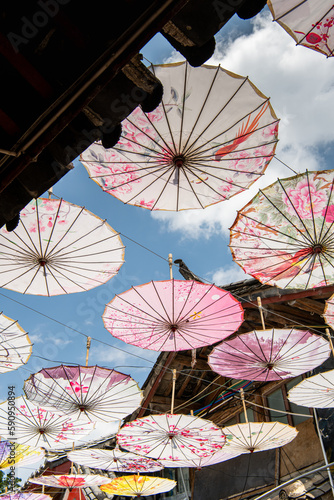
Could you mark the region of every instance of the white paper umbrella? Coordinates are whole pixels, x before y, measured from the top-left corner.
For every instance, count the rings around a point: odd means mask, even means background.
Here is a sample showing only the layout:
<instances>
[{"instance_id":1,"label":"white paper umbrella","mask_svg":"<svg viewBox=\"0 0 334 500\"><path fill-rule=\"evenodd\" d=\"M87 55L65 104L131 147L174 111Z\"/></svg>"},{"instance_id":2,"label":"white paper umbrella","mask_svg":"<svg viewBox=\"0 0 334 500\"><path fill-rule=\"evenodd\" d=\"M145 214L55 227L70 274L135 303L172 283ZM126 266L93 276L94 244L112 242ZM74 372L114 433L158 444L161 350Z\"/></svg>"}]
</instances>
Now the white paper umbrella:
<instances>
[{"instance_id":1,"label":"white paper umbrella","mask_svg":"<svg viewBox=\"0 0 334 500\"><path fill-rule=\"evenodd\" d=\"M139 473L152 472L160 470L164 467L162 464L155 460L132 453L121 451L118 447L112 450L95 448L91 449L75 450L68 453L68 458L73 462L92 468L121 472L130 472Z\"/></svg>"},{"instance_id":2,"label":"white paper umbrella","mask_svg":"<svg viewBox=\"0 0 334 500\"><path fill-rule=\"evenodd\" d=\"M268 5L272 13L274 19L293 37L297 44L313 49L327 56L333 56L334 44L334 8L332 0L268 0Z\"/></svg>"},{"instance_id":3,"label":"white paper umbrella","mask_svg":"<svg viewBox=\"0 0 334 500\"><path fill-rule=\"evenodd\" d=\"M17 369L24 364L26 364L30 357L32 350L32 345L28 335L18 323L1 313L0 316L0 373L5 373Z\"/></svg>"},{"instance_id":4,"label":"white paper umbrella","mask_svg":"<svg viewBox=\"0 0 334 500\"><path fill-rule=\"evenodd\" d=\"M283 446L291 441L296 437L298 432L296 428L290 426L279 422L248 422L246 423L233 425L224 427L222 430L226 436L226 442L224 450L228 453L233 453L237 454L250 453L272 449Z\"/></svg>"},{"instance_id":5,"label":"white paper umbrella","mask_svg":"<svg viewBox=\"0 0 334 500\"><path fill-rule=\"evenodd\" d=\"M68 489L83 488L105 484L110 483L110 478L105 476L100 475L86 474L68 474L58 475L51 474L47 475L44 475L28 479L30 483L37 484L59 488L66 488Z\"/></svg>"},{"instance_id":6,"label":"white paper umbrella","mask_svg":"<svg viewBox=\"0 0 334 500\"><path fill-rule=\"evenodd\" d=\"M305 379L301 382L293 387L288 393L288 398L291 402L305 407L314 408L334 408L334 370L320 373Z\"/></svg>"},{"instance_id":7,"label":"white paper umbrella","mask_svg":"<svg viewBox=\"0 0 334 500\"><path fill-rule=\"evenodd\" d=\"M265 381L280 380L302 374L322 364L329 356L331 352L329 342L320 336L307 331L292 329L269 329L250 332L237 336L231 340L226 340L215 347L209 356L208 362L212 370L223 376L245 380L258 380Z\"/></svg>"},{"instance_id":8,"label":"white paper umbrella","mask_svg":"<svg viewBox=\"0 0 334 500\"><path fill-rule=\"evenodd\" d=\"M20 221L18 226L13 232L7 232L5 228L0 229L0 286L22 293L50 296L85 291L105 283L116 274L124 261L124 247L118 234L107 223L84 208L61 200L40 198L31 202L20 212Z\"/></svg>"},{"instance_id":9,"label":"white paper umbrella","mask_svg":"<svg viewBox=\"0 0 334 500\"><path fill-rule=\"evenodd\" d=\"M68 415L78 419L85 419L91 421L107 421L121 420L139 407L143 396L136 382L129 376L113 370L95 366L69 366L61 365L61 366L44 369L32 375L25 381L24 388L27 399L54 412Z\"/></svg>"},{"instance_id":10,"label":"white paper umbrella","mask_svg":"<svg viewBox=\"0 0 334 500\"><path fill-rule=\"evenodd\" d=\"M117 435L117 439L120 446L132 452L158 459L165 458L171 459L186 460L196 457L206 457L211 455L222 448L225 442L225 437L220 428L213 424L211 421L188 415L172 414L162 414L160 415L153 415L137 419L124 425Z\"/></svg>"},{"instance_id":11,"label":"white paper umbrella","mask_svg":"<svg viewBox=\"0 0 334 500\"><path fill-rule=\"evenodd\" d=\"M153 71L163 84L164 94L162 102L153 112L146 114L138 108L122 123L123 132L120 140L114 148L106 150L99 144L93 144L82 154L81 159L91 178L107 192L126 203L154 210L178 210L203 208L226 199L245 190L261 177L274 154L277 141L278 121L268 99L246 78L232 73L220 67L204 66L192 68L185 62L151 67Z\"/></svg>"},{"instance_id":12,"label":"white paper umbrella","mask_svg":"<svg viewBox=\"0 0 334 500\"><path fill-rule=\"evenodd\" d=\"M9 419L8 401L0 404L0 435L8 439L15 437L15 441L22 444L29 444L30 446L48 448L68 448L75 442L80 442L81 438L91 432L94 428L94 422L78 422L72 419L68 416L61 416L36 405L22 397L15 398L15 419L13 421L13 431L9 429L8 423ZM11 407L13 412L14 407Z\"/></svg>"},{"instance_id":13,"label":"white paper umbrella","mask_svg":"<svg viewBox=\"0 0 334 500\"><path fill-rule=\"evenodd\" d=\"M154 495L172 490L177 485L176 481L164 478L151 476L145 476L136 475L132 476L123 476L115 478L110 483L100 487L101 490L108 494L121 496L142 497Z\"/></svg>"}]
</instances>

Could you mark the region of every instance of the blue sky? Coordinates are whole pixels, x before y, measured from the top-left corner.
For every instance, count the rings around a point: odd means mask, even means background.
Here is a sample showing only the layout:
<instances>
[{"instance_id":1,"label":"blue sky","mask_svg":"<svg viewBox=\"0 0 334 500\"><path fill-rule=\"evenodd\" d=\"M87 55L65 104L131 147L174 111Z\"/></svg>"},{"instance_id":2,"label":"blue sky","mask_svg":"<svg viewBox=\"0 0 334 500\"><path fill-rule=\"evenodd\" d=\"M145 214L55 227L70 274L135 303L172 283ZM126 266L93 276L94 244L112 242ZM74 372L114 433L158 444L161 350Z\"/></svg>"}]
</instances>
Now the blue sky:
<instances>
[{"instance_id":1,"label":"blue sky","mask_svg":"<svg viewBox=\"0 0 334 500\"><path fill-rule=\"evenodd\" d=\"M1 309L5 315L16 320L28 332L33 344L33 353L27 365L14 372L2 376L0 400L6 400L8 386L15 384L17 397L21 395L23 382L28 376L44 367L54 366L61 363L85 363L86 336L93 337L88 364L97 364L130 374L141 386L158 355L152 351L144 351L115 340L104 328L101 316L108 301L131 286L169 278L168 254L172 253L174 259L180 258L199 276L220 286L246 277L238 265L233 263L228 245L228 229L232 224L237 213L256 193L258 189L275 181L279 177L289 177L293 173L274 158L269 166L265 176L248 191L229 200L200 211L152 213L145 209L124 204L105 192L90 179L84 167L76 160L74 169L54 186L54 194L68 201L85 207L108 222L113 228L121 233L125 248L125 262L118 275L106 284L88 292L48 298L23 295L3 289L0 295ZM334 107L333 60L302 47L296 47L294 41L274 22L266 11L251 22L233 21L217 35L217 48L210 64L221 64L224 68L249 78L264 94L270 97L273 108L280 119L279 142L276 152L278 158L298 171L333 168L334 128L332 122ZM142 52L153 64L182 59L159 34ZM175 266L174 278L182 279Z\"/></svg>"}]
</instances>

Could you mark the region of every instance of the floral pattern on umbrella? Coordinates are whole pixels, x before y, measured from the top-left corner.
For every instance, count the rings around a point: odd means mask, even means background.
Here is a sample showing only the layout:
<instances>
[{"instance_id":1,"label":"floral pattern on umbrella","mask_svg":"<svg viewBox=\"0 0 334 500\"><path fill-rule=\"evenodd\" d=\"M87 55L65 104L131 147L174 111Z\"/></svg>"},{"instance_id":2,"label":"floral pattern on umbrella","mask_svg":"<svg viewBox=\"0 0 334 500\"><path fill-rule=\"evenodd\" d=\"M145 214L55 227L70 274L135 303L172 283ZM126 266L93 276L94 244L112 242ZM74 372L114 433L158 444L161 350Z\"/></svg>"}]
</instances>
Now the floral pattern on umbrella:
<instances>
[{"instance_id":1,"label":"floral pattern on umbrella","mask_svg":"<svg viewBox=\"0 0 334 500\"><path fill-rule=\"evenodd\" d=\"M44 458L45 454L44 450L41 448L37 448L8 441L0 441L0 469L5 469L13 465L18 466L24 466L41 461Z\"/></svg>"},{"instance_id":2,"label":"floral pattern on umbrella","mask_svg":"<svg viewBox=\"0 0 334 500\"><path fill-rule=\"evenodd\" d=\"M140 286L136 286L114 298L107 306L102 317L106 328L114 336L130 344L154 350L169 351L176 351L196 348L212 344L227 337L236 331L243 321L243 309L240 303L228 292L212 285L205 284L194 281L169 280L151 282Z\"/></svg>"},{"instance_id":3,"label":"floral pattern on umbrella","mask_svg":"<svg viewBox=\"0 0 334 500\"><path fill-rule=\"evenodd\" d=\"M8 429L9 413L7 401L0 404L0 435L6 438L15 437L15 441L22 444L28 444L35 447L52 448L65 448L70 446L76 441L78 442L84 436L90 433L94 428L94 422L78 422L73 420L68 416L62 416L35 405L30 402L23 397L19 397L15 399L15 406L12 407L11 414L15 409L15 427L14 431Z\"/></svg>"},{"instance_id":4,"label":"floral pattern on umbrella","mask_svg":"<svg viewBox=\"0 0 334 500\"><path fill-rule=\"evenodd\" d=\"M101 486L100 489L106 493L113 495L137 497L141 497L154 495L172 490L177 485L176 481L159 477L132 475L134 476L123 476L115 478L108 484Z\"/></svg>"},{"instance_id":5,"label":"floral pattern on umbrella","mask_svg":"<svg viewBox=\"0 0 334 500\"><path fill-rule=\"evenodd\" d=\"M75 450L68 453L68 457L71 461L87 467L120 472L128 472L141 473L158 471L162 469L163 465L159 462L155 460L132 453L121 451L118 447L112 450L95 448L91 449Z\"/></svg>"},{"instance_id":6,"label":"floral pattern on umbrella","mask_svg":"<svg viewBox=\"0 0 334 500\"><path fill-rule=\"evenodd\" d=\"M228 453L233 453L240 454L258 452L283 446L291 441L296 437L298 433L297 429L286 424L278 422L248 422L246 423L227 426L222 429L226 436L226 442L224 450Z\"/></svg>"},{"instance_id":7,"label":"floral pattern on umbrella","mask_svg":"<svg viewBox=\"0 0 334 500\"><path fill-rule=\"evenodd\" d=\"M0 373L5 373L17 369L28 362L32 351L32 345L28 335L18 323L1 313L0 316Z\"/></svg>"},{"instance_id":8,"label":"floral pattern on umbrella","mask_svg":"<svg viewBox=\"0 0 334 500\"><path fill-rule=\"evenodd\" d=\"M139 407L143 396L136 382L129 376L111 369L104 368L97 366L71 366L61 365L61 366L44 369L37 373L32 375L25 381L24 388L27 399L54 412L68 415L74 418L92 421L107 421L121 420Z\"/></svg>"},{"instance_id":9,"label":"floral pattern on umbrella","mask_svg":"<svg viewBox=\"0 0 334 500\"><path fill-rule=\"evenodd\" d=\"M0 286L22 293L50 296L85 291L105 283L117 273L124 261L124 248L118 233L111 228L107 223L84 208L62 200L40 198L31 202L21 211L19 225L14 231L9 232L4 228L0 229L0 267L1 271Z\"/></svg>"},{"instance_id":10,"label":"floral pattern on umbrella","mask_svg":"<svg viewBox=\"0 0 334 500\"><path fill-rule=\"evenodd\" d=\"M193 68L186 62L151 67L164 86L164 96L161 104L153 112L145 114L137 107L128 118L122 122L123 133L115 148L106 150L99 144L93 144L82 154L81 159L91 178L107 192L124 202L152 210L178 210L203 208L226 199L245 190L261 177L274 154L277 142L278 120L267 98L246 78L232 73L220 67L204 66Z\"/></svg>"},{"instance_id":11,"label":"floral pattern on umbrella","mask_svg":"<svg viewBox=\"0 0 334 500\"><path fill-rule=\"evenodd\" d=\"M89 474L65 474L61 475L48 474L28 479L31 483L59 488L63 488L72 489L89 487L94 486L99 486L110 482L110 478L106 476Z\"/></svg>"},{"instance_id":12,"label":"floral pattern on umbrella","mask_svg":"<svg viewBox=\"0 0 334 500\"><path fill-rule=\"evenodd\" d=\"M288 399L293 403L302 406L312 408L334 408L334 370L323 372L305 379L290 390L288 394Z\"/></svg>"},{"instance_id":13,"label":"floral pattern on umbrella","mask_svg":"<svg viewBox=\"0 0 334 500\"><path fill-rule=\"evenodd\" d=\"M244 208L240 210L231 230L230 247L235 261L242 267L245 272L257 278L260 282L284 288L304 289L330 285L334 283L334 239L333 234L334 212L334 170L308 172L278 181L260 191Z\"/></svg>"},{"instance_id":14,"label":"floral pattern on umbrella","mask_svg":"<svg viewBox=\"0 0 334 500\"><path fill-rule=\"evenodd\" d=\"M209 456L221 449L225 443L225 437L221 429L212 423L211 421L187 415L173 414L162 414L160 415L150 416L137 419L124 425L117 435L118 444L122 447L132 452L157 459L186 460L193 458L199 458Z\"/></svg>"},{"instance_id":15,"label":"floral pattern on umbrella","mask_svg":"<svg viewBox=\"0 0 334 500\"><path fill-rule=\"evenodd\" d=\"M314 0L301 1L299 0L268 0L268 5L275 20L293 37L297 44L310 48L323 54L328 57L333 56L334 44L334 6L332 0L321 0L321 2Z\"/></svg>"},{"instance_id":16,"label":"floral pattern on umbrella","mask_svg":"<svg viewBox=\"0 0 334 500\"><path fill-rule=\"evenodd\" d=\"M328 358L331 352L329 342L320 336L307 331L292 329L269 329L271 330L255 331L239 335L231 340L227 340L215 347L209 356L208 362L212 370L223 376L244 380L254 380L267 381L280 380L291 377L295 377L320 365Z\"/></svg>"}]
</instances>

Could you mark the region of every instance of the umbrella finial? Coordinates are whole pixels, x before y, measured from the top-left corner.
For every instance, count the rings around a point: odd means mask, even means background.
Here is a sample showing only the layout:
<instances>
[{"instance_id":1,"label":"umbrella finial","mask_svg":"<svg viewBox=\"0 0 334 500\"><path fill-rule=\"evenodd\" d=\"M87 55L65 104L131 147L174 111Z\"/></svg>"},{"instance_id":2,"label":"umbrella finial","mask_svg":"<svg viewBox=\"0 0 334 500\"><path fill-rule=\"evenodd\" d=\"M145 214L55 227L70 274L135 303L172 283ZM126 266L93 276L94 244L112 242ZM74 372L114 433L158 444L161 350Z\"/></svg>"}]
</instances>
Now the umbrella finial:
<instances>
[{"instance_id":1,"label":"umbrella finial","mask_svg":"<svg viewBox=\"0 0 334 500\"><path fill-rule=\"evenodd\" d=\"M48 191L48 197L50 200L53 193L53 187L51 186Z\"/></svg>"},{"instance_id":2,"label":"umbrella finial","mask_svg":"<svg viewBox=\"0 0 334 500\"><path fill-rule=\"evenodd\" d=\"M86 359L86 368L88 365L89 349L90 349L91 343L91 337L88 336L87 339L87 344Z\"/></svg>"},{"instance_id":3,"label":"umbrella finial","mask_svg":"<svg viewBox=\"0 0 334 500\"><path fill-rule=\"evenodd\" d=\"M263 313L261 297L258 296L257 298L257 302L261 318L262 328L264 331L265 329L265 325Z\"/></svg>"},{"instance_id":4,"label":"umbrella finial","mask_svg":"<svg viewBox=\"0 0 334 500\"><path fill-rule=\"evenodd\" d=\"M170 273L170 278L172 281L173 277L173 272L172 268L173 264L173 257L171 253L169 253L168 258Z\"/></svg>"},{"instance_id":5,"label":"umbrella finial","mask_svg":"<svg viewBox=\"0 0 334 500\"><path fill-rule=\"evenodd\" d=\"M248 423L248 419L246 407L245 402L244 396L244 392L243 388L240 388L240 394L242 402L244 412L245 416L245 422Z\"/></svg>"},{"instance_id":6,"label":"umbrella finial","mask_svg":"<svg viewBox=\"0 0 334 500\"><path fill-rule=\"evenodd\" d=\"M176 379L176 369L173 369L172 389L171 407L171 414L173 414L174 410L175 391Z\"/></svg>"}]
</instances>

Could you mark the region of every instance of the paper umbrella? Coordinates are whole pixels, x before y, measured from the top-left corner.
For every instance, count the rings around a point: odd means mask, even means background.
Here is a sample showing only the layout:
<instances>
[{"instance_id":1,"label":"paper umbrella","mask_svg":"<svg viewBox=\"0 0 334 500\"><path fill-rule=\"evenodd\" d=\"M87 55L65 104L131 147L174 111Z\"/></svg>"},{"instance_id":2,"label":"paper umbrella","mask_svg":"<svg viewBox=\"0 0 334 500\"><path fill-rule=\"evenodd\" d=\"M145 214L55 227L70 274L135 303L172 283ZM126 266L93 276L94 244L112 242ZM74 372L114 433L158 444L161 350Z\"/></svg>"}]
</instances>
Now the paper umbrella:
<instances>
[{"instance_id":1,"label":"paper umbrella","mask_svg":"<svg viewBox=\"0 0 334 500\"><path fill-rule=\"evenodd\" d=\"M114 148L106 150L99 144L93 144L82 154L81 161L88 171L90 177L106 191L125 203L139 206L152 210L177 210L203 208L226 199L245 190L262 176L275 151L277 140L278 120L267 98L245 77L234 74L220 67L204 66L193 68L186 62L151 67L164 86L164 96L162 102L153 112L145 114L137 107L128 118L122 122L123 134Z\"/></svg>"},{"instance_id":2,"label":"paper umbrella","mask_svg":"<svg viewBox=\"0 0 334 500\"><path fill-rule=\"evenodd\" d=\"M9 232L4 228L0 229L0 286L22 293L50 296L85 291L105 283L116 274L124 261L124 247L118 234L107 223L84 208L59 199L48 199L41 198L31 201L20 213L20 223L14 231Z\"/></svg>"},{"instance_id":3,"label":"paper umbrella","mask_svg":"<svg viewBox=\"0 0 334 500\"><path fill-rule=\"evenodd\" d=\"M106 328L111 334L129 344L148 349L166 351L175 351L192 349L212 344L227 337L236 331L243 321L243 309L240 303L228 292L217 287L193 281L174 280L155 281L139 286L134 286L129 290L118 295L107 305L102 317Z\"/></svg>"},{"instance_id":4,"label":"paper umbrella","mask_svg":"<svg viewBox=\"0 0 334 500\"><path fill-rule=\"evenodd\" d=\"M248 273L263 283L285 288L306 289L334 284L334 170L301 173L278 181L260 191L239 213L231 229L230 245L234 260Z\"/></svg>"},{"instance_id":5,"label":"paper umbrella","mask_svg":"<svg viewBox=\"0 0 334 500\"><path fill-rule=\"evenodd\" d=\"M239 335L232 339L224 341L214 348L208 358L208 362L212 370L223 376L235 379L267 381L280 380L291 377L295 377L320 365L328 358L331 352L329 342L320 336L307 331L292 329L269 329L254 331Z\"/></svg>"},{"instance_id":6,"label":"paper umbrella","mask_svg":"<svg viewBox=\"0 0 334 500\"><path fill-rule=\"evenodd\" d=\"M71 366L61 365L61 366L43 369L35 374L31 375L24 385L24 389L27 399L54 412L68 415L75 419L83 419L91 421L102 421L107 422L115 420L121 420L139 407L143 396L136 382L128 375L123 374L115 370L94 366Z\"/></svg>"}]
</instances>

